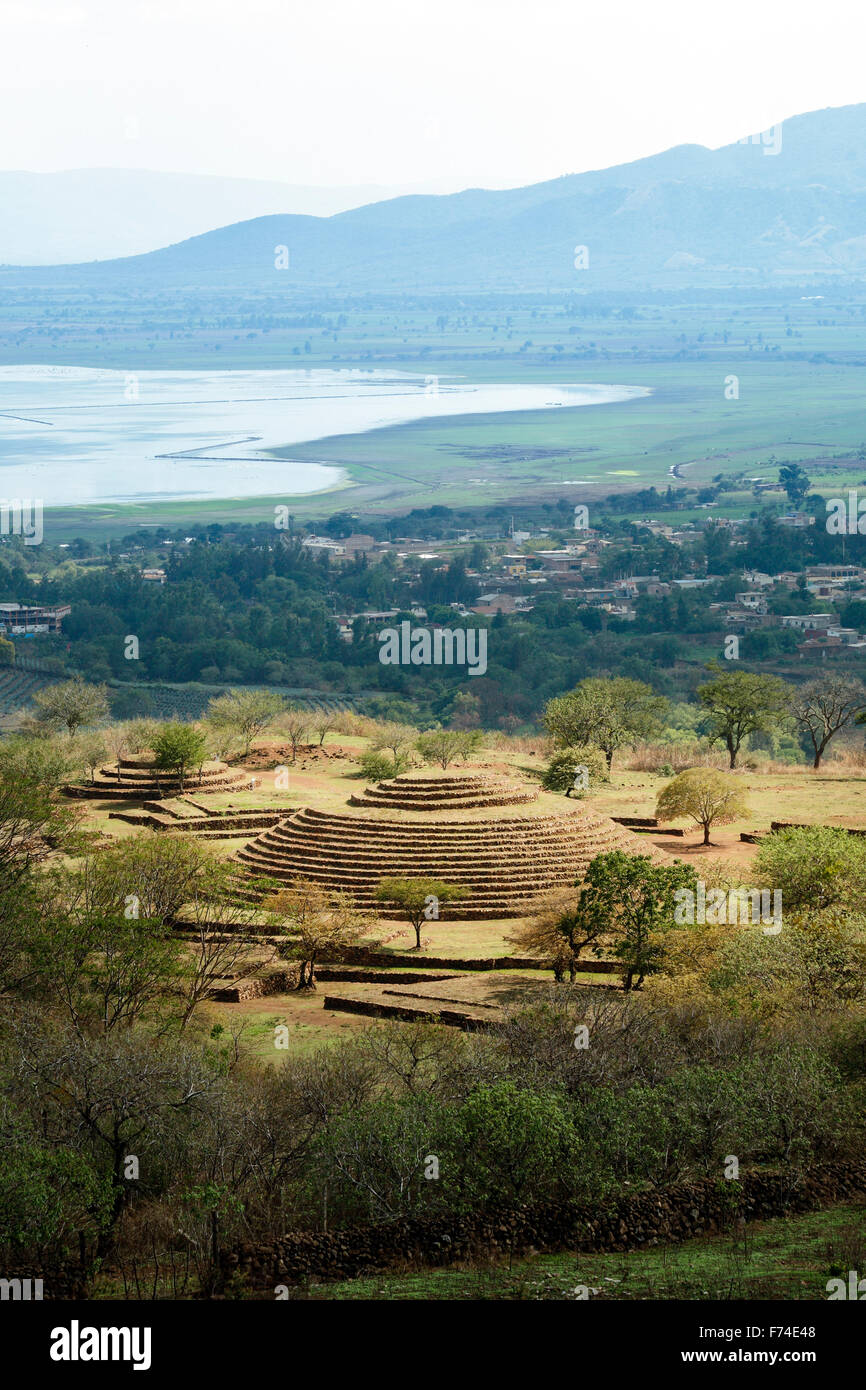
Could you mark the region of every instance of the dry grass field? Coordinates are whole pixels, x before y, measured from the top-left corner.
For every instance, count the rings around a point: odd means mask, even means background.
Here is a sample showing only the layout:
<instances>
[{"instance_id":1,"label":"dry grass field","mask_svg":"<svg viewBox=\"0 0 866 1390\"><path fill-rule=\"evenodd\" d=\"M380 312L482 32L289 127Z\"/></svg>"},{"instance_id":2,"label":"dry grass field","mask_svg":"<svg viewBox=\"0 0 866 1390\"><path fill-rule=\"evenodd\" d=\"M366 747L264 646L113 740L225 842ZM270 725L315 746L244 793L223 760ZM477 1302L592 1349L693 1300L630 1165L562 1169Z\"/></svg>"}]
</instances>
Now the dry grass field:
<instances>
[{"instance_id":1,"label":"dry grass field","mask_svg":"<svg viewBox=\"0 0 866 1390\"><path fill-rule=\"evenodd\" d=\"M501 1011L531 996L545 995L553 980L549 970L459 970L435 982L412 983L325 981L314 991L271 995L239 1003L212 1002L205 1011L206 1026L220 1025L227 1031L242 1030L242 1046L265 1059L277 1061L286 1054L274 1048L275 1027L288 1026L291 1049L305 1051L370 1024L370 1017L325 1007L325 998L341 997L406 1005L416 1009L463 1008L480 1019L501 1017ZM839 760L814 773L810 768L767 764L736 772L744 784L750 809L742 819L713 829L711 847L704 848L698 828L680 820L684 836L648 833L638 839L692 864L706 856L729 861L746 880L756 846L740 841L740 831L766 831L774 820L866 827L866 774L851 761ZM212 809L284 808L287 812L305 806L380 820L402 817L423 818L425 813L348 807L348 798L368 784L358 774L357 756L369 745L365 738L328 734L323 747L301 749L294 764L288 746L260 741L248 758L231 760L259 781L255 788L224 792L200 798ZM610 783L602 783L582 802L542 791L532 804L448 813L460 819L536 815L578 810L581 805L606 816L654 816L656 797L668 778L652 772L631 770L615 764ZM441 917L422 932L422 951L413 954L413 963L421 971L430 958L488 960L516 953L510 937L518 920L449 921L446 906ZM543 741L497 739L494 745L472 759L466 770L505 777L537 787L547 757ZM409 951L414 940L410 926L384 920L371 926L371 941L381 941L382 964ZM133 805L91 801L83 803L89 824L111 838L136 834L133 826L109 814ZM233 856L245 839L211 840L218 853ZM276 769L288 767L288 787L277 786ZM610 977L584 976L583 983L597 983ZM197 800L194 777L186 793Z\"/></svg>"}]
</instances>

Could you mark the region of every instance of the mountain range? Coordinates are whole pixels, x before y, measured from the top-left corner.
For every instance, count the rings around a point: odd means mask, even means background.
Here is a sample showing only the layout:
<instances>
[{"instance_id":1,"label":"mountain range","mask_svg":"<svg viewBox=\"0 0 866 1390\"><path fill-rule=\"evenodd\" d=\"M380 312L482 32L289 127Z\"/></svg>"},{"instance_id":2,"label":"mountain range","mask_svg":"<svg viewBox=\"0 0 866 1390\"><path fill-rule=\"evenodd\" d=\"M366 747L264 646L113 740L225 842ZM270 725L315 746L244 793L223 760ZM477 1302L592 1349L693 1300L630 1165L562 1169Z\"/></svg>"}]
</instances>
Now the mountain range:
<instances>
[{"instance_id":1,"label":"mountain range","mask_svg":"<svg viewBox=\"0 0 866 1390\"><path fill-rule=\"evenodd\" d=\"M270 215L234 223L143 255L86 265L2 271L2 280L54 279L148 287L173 285L366 291L457 292L740 285L757 286L815 278L854 278L866 272L866 103L803 114L718 150L687 144L631 163L510 190L472 190L446 195L413 195L378 201L328 216Z\"/></svg>"},{"instance_id":2,"label":"mountain range","mask_svg":"<svg viewBox=\"0 0 866 1390\"><path fill-rule=\"evenodd\" d=\"M54 264L134 256L231 223L270 214L293 213L323 217L412 190L372 185L349 187L308 187L279 182L132 169L98 168L41 173L26 171L0 171L0 264Z\"/></svg>"}]
</instances>

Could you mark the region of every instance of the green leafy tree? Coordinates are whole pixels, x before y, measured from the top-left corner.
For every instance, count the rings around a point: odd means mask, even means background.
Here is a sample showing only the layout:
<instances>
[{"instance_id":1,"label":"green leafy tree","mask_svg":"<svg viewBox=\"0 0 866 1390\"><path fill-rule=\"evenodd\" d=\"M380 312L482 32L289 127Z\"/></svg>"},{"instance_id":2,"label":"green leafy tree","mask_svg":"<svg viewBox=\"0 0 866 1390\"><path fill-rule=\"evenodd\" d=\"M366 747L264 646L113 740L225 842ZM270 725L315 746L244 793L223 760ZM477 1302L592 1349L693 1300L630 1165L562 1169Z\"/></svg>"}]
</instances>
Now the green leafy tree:
<instances>
[{"instance_id":1,"label":"green leafy tree","mask_svg":"<svg viewBox=\"0 0 866 1390\"><path fill-rule=\"evenodd\" d=\"M0 1249L28 1251L37 1248L61 1258L73 1255L73 1242L100 1231L110 1206L110 1183L96 1172L86 1156L65 1145L46 1143L27 1117L10 1114L8 1110L0 1127Z\"/></svg>"},{"instance_id":2,"label":"green leafy tree","mask_svg":"<svg viewBox=\"0 0 866 1390\"><path fill-rule=\"evenodd\" d=\"M725 671L714 662L708 666L715 678L698 688L699 701L706 711L703 728L711 744L722 742L728 751L730 768L736 768L738 754L746 737L754 732L771 733L784 724L789 703L790 689L787 683L776 677L747 672Z\"/></svg>"},{"instance_id":3,"label":"green leafy tree","mask_svg":"<svg viewBox=\"0 0 866 1390\"><path fill-rule=\"evenodd\" d=\"M574 887L566 890L555 891L542 900L536 912L517 926L508 938L523 952L546 957L550 962L557 982L561 982L567 972L572 983L580 968L579 962L583 952L596 945L607 932L608 925L599 914L589 916L580 909Z\"/></svg>"},{"instance_id":4,"label":"green leafy tree","mask_svg":"<svg viewBox=\"0 0 866 1390\"><path fill-rule=\"evenodd\" d=\"M89 875L88 890L106 913L126 913L129 899L135 899L135 911L142 918L169 925L202 884L218 875L220 862L211 848L190 836L155 835L146 831L122 839L92 857L88 864Z\"/></svg>"},{"instance_id":5,"label":"green leafy tree","mask_svg":"<svg viewBox=\"0 0 866 1390\"><path fill-rule=\"evenodd\" d=\"M596 856L589 865L575 908L575 933L592 942L594 954L600 959L609 948L622 965L624 990L640 988L646 976L660 970L664 957L663 935L674 926L677 888L695 888L696 877L692 867L680 863L658 865L648 856L636 856L617 850Z\"/></svg>"},{"instance_id":6,"label":"green leafy tree","mask_svg":"<svg viewBox=\"0 0 866 1390\"><path fill-rule=\"evenodd\" d=\"M43 857L47 848L64 848L78 826L79 814L60 798L60 788L74 765L72 751L66 740L20 738L11 738L0 745L0 880L14 884L26 877L35 863Z\"/></svg>"},{"instance_id":7,"label":"green leafy tree","mask_svg":"<svg viewBox=\"0 0 866 1390\"><path fill-rule=\"evenodd\" d=\"M786 909L809 908L820 909L860 902L866 897L866 838L852 835L842 828L814 826L783 828L765 837L759 843L754 862L754 872L760 885L782 891Z\"/></svg>"},{"instance_id":8,"label":"green leafy tree","mask_svg":"<svg viewBox=\"0 0 866 1390\"><path fill-rule=\"evenodd\" d=\"M438 764L444 771L458 757L465 745L463 735L465 731L440 728L427 731L416 739L415 747L425 762Z\"/></svg>"},{"instance_id":9,"label":"green leafy tree","mask_svg":"<svg viewBox=\"0 0 866 1390\"><path fill-rule=\"evenodd\" d=\"M803 1011L814 1014L841 1011L866 997L866 938L861 923L851 921L841 907L820 910L808 906L789 911L786 898L785 924L783 932L771 936L758 929L744 929L726 937L708 975L710 987L728 1006L760 1017L799 1017Z\"/></svg>"},{"instance_id":10,"label":"green leafy tree","mask_svg":"<svg viewBox=\"0 0 866 1390\"><path fill-rule=\"evenodd\" d=\"M109 1035L113 1030L146 1023L152 1033L171 1026L176 1007L173 996L188 967L185 945L165 924L142 915L126 916L126 911L106 909L97 877L87 865L78 870L53 872L46 884L50 896L45 903L44 928L31 946L39 988L47 1002L64 1010L77 1033Z\"/></svg>"},{"instance_id":11,"label":"green leafy tree","mask_svg":"<svg viewBox=\"0 0 866 1390\"><path fill-rule=\"evenodd\" d=\"M425 924L438 919L440 905L464 898L468 892L465 888L435 879L388 877L380 881L377 892L378 901L392 904L401 910L406 919L414 929L416 937L415 949L421 949L421 929Z\"/></svg>"},{"instance_id":12,"label":"green leafy tree","mask_svg":"<svg viewBox=\"0 0 866 1390\"><path fill-rule=\"evenodd\" d=\"M193 725L179 722L170 722L161 726L151 745L157 767L175 773L179 784L179 790L183 792L186 775L191 768L200 767L206 758L207 742L205 735Z\"/></svg>"},{"instance_id":13,"label":"green leafy tree","mask_svg":"<svg viewBox=\"0 0 866 1390\"><path fill-rule=\"evenodd\" d=\"M443 1115L443 1165L453 1176L454 1200L459 1209L471 1211L489 1205L561 1199L572 1191L573 1174L581 1168L583 1144L563 1096L519 1086L510 1077L475 1087L461 1104Z\"/></svg>"},{"instance_id":14,"label":"green leafy tree","mask_svg":"<svg viewBox=\"0 0 866 1390\"><path fill-rule=\"evenodd\" d=\"M727 823L748 812L748 802L741 786L735 778L715 769L698 767L686 770L678 775L662 789L657 798L656 815L661 823L684 817L690 817L703 829L703 845L710 845L710 830L713 825Z\"/></svg>"},{"instance_id":15,"label":"green leafy tree","mask_svg":"<svg viewBox=\"0 0 866 1390\"><path fill-rule=\"evenodd\" d=\"M370 782L379 783L391 778L406 770L408 766L408 759L402 754L393 760L384 753L368 750L361 754L359 761L362 773Z\"/></svg>"},{"instance_id":16,"label":"green leafy tree","mask_svg":"<svg viewBox=\"0 0 866 1390\"><path fill-rule=\"evenodd\" d=\"M457 754L465 765L469 760L476 752L481 750L484 744L484 734L482 730L475 728L470 729L459 729L460 740L457 746Z\"/></svg>"},{"instance_id":17,"label":"green leafy tree","mask_svg":"<svg viewBox=\"0 0 866 1390\"><path fill-rule=\"evenodd\" d=\"M550 701L545 709L543 719L546 728L559 747L568 748L590 744L604 751L609 771L615 753L621 746L630 747L660 731L668 703L665 698L655 695L651 687L643 682L622 677L609 678L593 677L580 682L573 691Z\"/></svg>"},{"instance_id":18,"label":"green leafy tree","mask_svg":"<svg viewBox=\"0 0 866 1390\"><path fill-rule=\"evenodd\" d=\"M143 1029L116 1029L108 1038L85 1035L28 1017L16 1029L14 1060L22 1093L38 1114L51 1115L58 1126L64 1125L80 1151L85 1145L93 1155L96 1171L108 1179L109 1201L96 1252L103 1259L110 1249L114 1228L135 1189L125 1175L128 1155L156 1154L180 1117L200 1109L206 1097L221 1084L211 1060L202 1056L200 1049L186 1049L178 1040L155 1037Z\"/></svg>"},{"instance_id":19,"label":"green leafy tree","mask_svg":"<svg viewBox=\"0 0 866 1390\"><path fill-rule=\"evenodd\" d=\"M803 468L798 463L780 466L779 473L779 482L783 487L792 505L796 507L800 505L807 494L812 482Z\"/></svg>"},{"instance_id":20,"label":"green leafy tree","mask_svg":"<svg viewBox=\"0 0 866 1390\"><path fill-rule=\"evenodd\" d=\"M80 853L79 828L80 811L60 797L60 784L71 769L69 740L15 738L0 742L0 995L23 988L34 974L30 948L35 933L40 930L43 915L37 893L42 863L49 849L72 854Z\"/></svg>"},{"instance_id":21,"label":"green leafy tree","mask_svg":"<svg viewBox=\"0 0 866 1390\"><path fill-rule=\"evenodd\" d=\"M421 1207L435 1210L440 1198L434 1190L442 1185L423 1178L439 1107L427 1100L419 1104L414 1097L389 1094L386 1088L383 1094L368 1097L363 1105L350 1105L332 1117L318 1140L316 1156L322 1180L328 1182L329 1204L343 1220L392 1220Z\"/></svg>"}]
</instances>

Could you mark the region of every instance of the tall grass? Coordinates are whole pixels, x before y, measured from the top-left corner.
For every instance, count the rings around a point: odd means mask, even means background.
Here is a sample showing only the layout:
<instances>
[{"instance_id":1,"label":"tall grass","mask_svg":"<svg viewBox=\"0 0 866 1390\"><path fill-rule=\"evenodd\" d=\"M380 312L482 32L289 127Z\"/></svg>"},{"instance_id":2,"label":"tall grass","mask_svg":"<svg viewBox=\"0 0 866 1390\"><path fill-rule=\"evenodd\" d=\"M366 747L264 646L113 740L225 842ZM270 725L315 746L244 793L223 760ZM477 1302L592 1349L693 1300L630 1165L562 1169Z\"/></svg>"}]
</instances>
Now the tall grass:
<instances>
[{"instance_id":1,"label":"tall grass","mask_svg":"<svg viewBox=\"0 0 866 1390\"><path fill-rule=\"evenodd\" d=\"M664 768L672 768L675 774L695 766L725 769L728 765L728 757L723 749L709 748L702 742L695 740L686 742L646 742L636 745L634 749L625 754L625 760L619 765L630 771L659 772Z\"/></svg>"}]
</instances>

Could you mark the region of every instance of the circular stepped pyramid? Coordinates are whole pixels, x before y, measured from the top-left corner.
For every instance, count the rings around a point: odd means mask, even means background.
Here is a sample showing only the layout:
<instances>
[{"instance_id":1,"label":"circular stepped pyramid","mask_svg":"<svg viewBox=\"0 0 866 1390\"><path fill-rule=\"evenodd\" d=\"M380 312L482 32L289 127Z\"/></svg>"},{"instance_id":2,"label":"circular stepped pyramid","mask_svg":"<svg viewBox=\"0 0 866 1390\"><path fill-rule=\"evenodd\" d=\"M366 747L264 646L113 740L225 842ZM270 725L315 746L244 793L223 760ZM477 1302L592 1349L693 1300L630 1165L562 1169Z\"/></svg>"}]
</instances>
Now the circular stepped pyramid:
<instances>
[{"instance_id":1,"label":"circular stepped pyramid","mask_svg":"<svg viewBox=\"0 0 866 1390\"><path fill-rule=\"evenodd\" d=\"M350 893L359 907L376 910L381 917L401 917L399 911L376 904L378 881L388 876L434 878L466 888L467 896L443 909L448 920L489 920L526 915L538 895L581 879L590 860L600 853L616 849L658 857L661 853L606 817L582 808L546 814L452 817L450 810L506 804L495 798L505 784L489 778L490 799L480 799L486 778L459 779L465 799L461 800L453 778L429 779L426 804L385 802L400 809L400 819L382 819L381 801L355 797L359 812L340 814L303 807L254 839L238 852L238 861L248 873L288 883L300 879L312 880L328 889ZM423 779L404 779L421 788Z\"/></svg>"},{"instance_id":2,"label":"circular stepped pyramid","mask_svg":"<svg viewBox=\"0 0 866 1390\"><path fill-rule=\"evenodd\" d=\"M179 778L174 774L157 769L153 758L148 755L137 755L119 760L119 765L101 767L96 773L93 783L69 784L62 789L68 796L111 800L146 800L156 797L175 796L181 789ZM251 779L248 773L230 768L222 762L209 761L204 763L200 780L198 770L187 773L183 786L199 795L249 787L252 780L257 786L257 779Z\"/></svg>"},{"instance_id":3,"label":"circular stepped pyramid","mask_svg":"<svg viewBox=\"0 0 866 1390\"><path fill-rule=\"evenodd\" d=\"M350 797L349 802L353 806L388 808L429 813L441 810L479 808L531 802L537 799L538 791L498 778L481 775L456 775L438 777L405 775L384 781Z\"/></svg>"}]
</instances>

